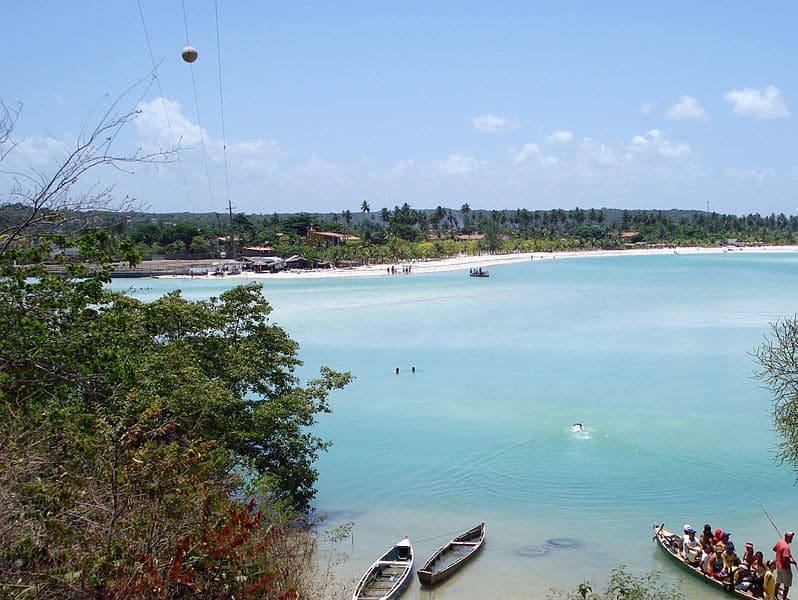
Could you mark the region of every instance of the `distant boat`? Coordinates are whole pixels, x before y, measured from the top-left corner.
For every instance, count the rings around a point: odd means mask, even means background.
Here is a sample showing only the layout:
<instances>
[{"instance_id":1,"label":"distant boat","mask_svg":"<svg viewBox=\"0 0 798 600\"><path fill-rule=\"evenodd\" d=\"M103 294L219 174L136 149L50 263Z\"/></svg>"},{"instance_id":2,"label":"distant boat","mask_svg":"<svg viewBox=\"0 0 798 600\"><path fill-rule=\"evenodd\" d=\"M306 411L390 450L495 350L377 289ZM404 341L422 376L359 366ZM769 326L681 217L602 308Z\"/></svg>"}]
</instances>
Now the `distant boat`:
<instances>
[{"instance_id":1,"label":"distant boat","mask_svg":"<svg viewBox=\"0 0 798 600\"><path fill-rule=\"evenodd\" d=\"M433 585L443 580L462 567L465 562L476 555L483 546L485 537L485 523L483 522L453 539L435 552L416 573L422 585Z\"/></svg>"},{"instance_id":2,"label":"distant boat","mask_svg":"<svg viewBox=\"0 0 798 600\"><path fill-rule=\"evenodd\" d=\"M489 272L480 267L478 268L474 268L470 269L470 276L473 277L489 277Z\"/></svg>"},{"instance_id":3,"label":"distant boat","mask_svg":"<svg viewBox=\"0 0 798 600\"><path fill-rule=\"evenodd\" d=\"M756 597L749 591L730 589L728 581L719 580L708 576L703 572L699 566L695 566L685 560L680 551L683 541L683 537L664 528L664 524L653 524L654 539L662 550L667 554L684 570L708 584L718 589L742 598L752 599Z\"/></svg>"},{"instance_id":4,"label":"distant boat","mask_svg":"<svg viewBox=\"0 0 798 600\"><path fill-rule=\"evenodd\" d=\"M362 577L351 600L394 600L400 596L410 581L410 576L413 566L413 550L407 536L390 549L380 558L372 564Z\"/></svg>"}]
</instances>

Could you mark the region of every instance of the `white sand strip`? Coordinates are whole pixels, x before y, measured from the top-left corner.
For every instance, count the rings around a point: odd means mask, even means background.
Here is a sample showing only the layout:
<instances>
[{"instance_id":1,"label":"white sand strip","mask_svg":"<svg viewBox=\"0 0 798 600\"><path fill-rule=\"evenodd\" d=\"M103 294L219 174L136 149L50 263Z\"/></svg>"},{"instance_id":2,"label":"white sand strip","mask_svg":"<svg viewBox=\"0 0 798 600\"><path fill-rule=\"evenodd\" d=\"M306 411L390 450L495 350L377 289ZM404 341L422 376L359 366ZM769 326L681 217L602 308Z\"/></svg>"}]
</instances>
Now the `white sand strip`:
<instances>
[{"instance_id":1,"label":"white sand strip","mask_svg":"<svg viewBox=\"0 0 798 600\"><path fill-rule=\"evenodd\" d=\"M596 258L613 256L687 255L696 254L743 253L777 253L798 252L798 246L763 246L738 248L716 247L711 248L697 247L686 247L654 249L606 250L562 252L544 252L467 256L463 255L456 257L424 261L399 261L394 263L342 268L307 270L290 270L273 273L255 273L247 271L237 275L226 275L225 277L241 279L307 279L341 277L354 277L405 276L404 267L410 267L410 275L451 271L479 268L488 269L493 265L497 265L530 261L542 261L575 258ZM389 273L392 266L395 270L395 274ZM187 276L173 276L184 279ZM206 277L213 278L213 274ZM172 276L160 276L164 278Z\"/></svg>"}]
</instances>

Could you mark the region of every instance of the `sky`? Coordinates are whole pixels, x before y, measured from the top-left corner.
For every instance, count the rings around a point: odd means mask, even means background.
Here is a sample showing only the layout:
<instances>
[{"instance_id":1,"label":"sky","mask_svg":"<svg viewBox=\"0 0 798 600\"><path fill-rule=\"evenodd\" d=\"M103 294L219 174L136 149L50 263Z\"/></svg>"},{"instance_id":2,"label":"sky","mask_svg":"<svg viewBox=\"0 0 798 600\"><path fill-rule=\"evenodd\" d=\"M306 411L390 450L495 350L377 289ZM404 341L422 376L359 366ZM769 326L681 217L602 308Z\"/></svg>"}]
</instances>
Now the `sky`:
<instances>
[{"instance_id":1,"label":"sky","mask_svg":"<svg viewBox=\"0 0 798 600\"><path fill-rule=\"evenodd\" d=\"M471 209L559 208L696 209L737 214L798 213L798 79L796 75L798 4L791 2L634 2L506 1L484 2L254 2L219 0L42 0L6 3L0 63L0 100L23 105L14 134L20 143L0 165L3 171L52 170L64 146L73 148L83 128L93 126L106 107L122 96L118 106L140 112L115 143L118 154L181 145L180 162L162 166L137 165L131 174L109 169L91 172L81 184L114 183L117 195L133 197L151 212L225 212L229 201L238 213L359 211L364 200L375 210L406 203L417 209L470 205ZM193 66L183 62L180 51L190 42L200 54ZM7 176L0 178L0 194L8 188Z\"/></svg>"}]
</instances>

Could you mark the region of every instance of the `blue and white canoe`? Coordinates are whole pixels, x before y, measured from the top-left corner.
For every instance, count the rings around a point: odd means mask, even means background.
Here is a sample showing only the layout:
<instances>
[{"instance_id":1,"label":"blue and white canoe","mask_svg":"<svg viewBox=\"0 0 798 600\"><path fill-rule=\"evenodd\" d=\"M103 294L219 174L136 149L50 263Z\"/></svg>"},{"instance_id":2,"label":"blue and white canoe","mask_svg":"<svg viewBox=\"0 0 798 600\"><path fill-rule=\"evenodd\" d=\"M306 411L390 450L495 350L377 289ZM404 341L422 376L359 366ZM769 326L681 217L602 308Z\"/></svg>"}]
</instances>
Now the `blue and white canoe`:
<instances>
[{"instance_id":1,"label":"blue and white canoe","mask_svg":"<svg viewBox=\"0 0 798 600\"><path fill-rule=\"evenodd\" d=\"M351 600L394 600L400 596L410 581L414 558L412 546L406 537L389 549L385 554L372 564L362 577Z\"/></svg>"}]
</instances>

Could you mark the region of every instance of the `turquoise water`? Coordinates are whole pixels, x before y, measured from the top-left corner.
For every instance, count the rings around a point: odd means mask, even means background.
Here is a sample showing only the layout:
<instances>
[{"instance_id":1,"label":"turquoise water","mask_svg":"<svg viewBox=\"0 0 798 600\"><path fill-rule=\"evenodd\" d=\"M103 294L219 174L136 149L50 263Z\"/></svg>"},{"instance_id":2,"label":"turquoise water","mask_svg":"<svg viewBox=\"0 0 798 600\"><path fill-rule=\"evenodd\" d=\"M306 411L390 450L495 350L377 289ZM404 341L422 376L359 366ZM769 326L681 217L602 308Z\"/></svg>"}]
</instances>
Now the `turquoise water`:
<instances>
[{"instance_id":1,"label":"turquoise water","mask_svg":"<svg viewBox=\"0 0 798 600\"><path fill-rule=\"evenodd\" d=\"M670 577L678 575L651 542L651 523L658 521L675 530L687 521L699 530L705 522L731 531L733 541L769 548L776 537L760 510L763 504L783 529L798 527L793 473L774 462L769 396L751 376L754 365L749 353L762 340L770 322L797 310L798 254L723 254L567 259L492 267L490 279L470 279L464 271L426 275L324 280L265 280L265 293L274 308L273 318L300 343L306 377L323 365L352 372L358 379L332 398L333 414L321 417L317 432L335 444L319 461L318 506L332 525L354 521L353 534L340 548L349 558L335 570L343 580L354 580L384 550L407 532L421 561L449 537L484 520L488 527L487 548L475 562L430 594L414 583L403 597L433 599L542 598L550 587L572 588L584 578L603 581L611 568L624 564L639 574L657 567ZM190 298L207 297L237 283L233 280L124 280L113 286L145 299L178 287ZM717 597L698 582L683 582L691 598ZM587 435L572 433L572 422L583 422ZM559 546L546 540L566 538Z\"/></svg>"}]
</instances>

